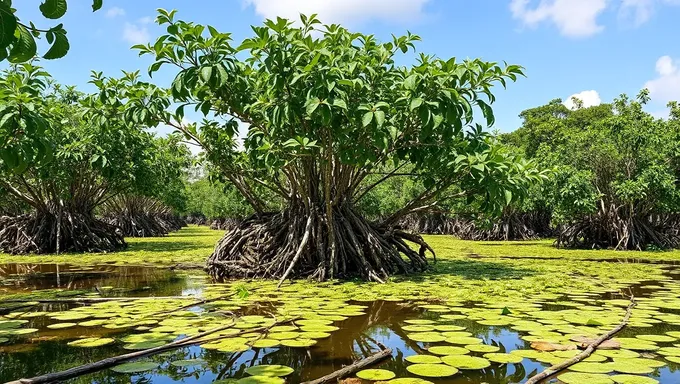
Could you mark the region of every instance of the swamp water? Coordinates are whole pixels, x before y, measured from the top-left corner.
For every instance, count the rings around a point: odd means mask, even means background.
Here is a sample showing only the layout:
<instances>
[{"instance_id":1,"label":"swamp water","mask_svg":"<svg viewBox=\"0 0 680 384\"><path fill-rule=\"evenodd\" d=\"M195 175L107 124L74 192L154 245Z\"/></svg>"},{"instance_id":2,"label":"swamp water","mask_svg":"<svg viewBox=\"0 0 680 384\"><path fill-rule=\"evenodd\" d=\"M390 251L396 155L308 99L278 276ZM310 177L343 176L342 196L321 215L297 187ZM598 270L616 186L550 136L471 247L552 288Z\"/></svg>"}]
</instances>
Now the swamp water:
<instances>
[{"instance_id":1,"label":"swamp water","mask_svg":"<svg viewBox=\"0 0 680 384\"><path fill-rule=\"evenodd\" d=\"M70 380L79 383L284 383L299 383L323 376L379 351L380 344L392 349L392 358L374 367L388 371L368 371L376 378L362 383L387 382L393 377L413 379L391 381L400 384L519 383L548 366L572 356L576 351L541 352L530 349L532 340L566 344L571 335L599 335L617 325L629 301L610 288L597 292L573 291L560 294L548 292L528 298L471 303L453 297L446 301L434 302L405 297L402 293L388 293L383 296L331 284L318 285L306 284L287 285L277 292L274 282L211 284L204 274L146 267L5 264L0 266L0 357L0 382L50 373L112 356L161 345L217 327L225 328L202 345L173 350L112 369L108 369ZM629 284L625 292L634 294L638 303L628 328L617 335L623 349L600 352L561 377L566 383L680 383L680 281L673 266L665 280ZM103 297L119 298L133 297L137 300L95 301ZM209 303L191 307L199 299L212 299ZM82 298L94 298L94 303L77 302ZM300 318L292 323L273 324L293 318ZM264 370L255 367L277 365Z\"/></svg>"}]
</instances>

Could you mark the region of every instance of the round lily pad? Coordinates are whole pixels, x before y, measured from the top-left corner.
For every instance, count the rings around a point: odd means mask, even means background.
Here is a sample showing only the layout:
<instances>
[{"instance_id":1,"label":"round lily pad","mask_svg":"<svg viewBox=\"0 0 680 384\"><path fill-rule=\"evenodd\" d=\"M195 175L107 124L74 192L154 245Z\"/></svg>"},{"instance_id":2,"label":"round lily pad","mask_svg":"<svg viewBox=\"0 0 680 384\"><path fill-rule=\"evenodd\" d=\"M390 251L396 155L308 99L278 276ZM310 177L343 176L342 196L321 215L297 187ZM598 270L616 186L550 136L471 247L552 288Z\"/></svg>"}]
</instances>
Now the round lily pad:
<instances>
[{"instance_id":1,"label":"round lily pad","mask_svg":"<svg viewBox=\"0 0 680 384\"><path fill-rule=\"evenodd\" d=\"M452 344L462 345L479 344L483 343L483 340L481 339L469 336L458 336L456 337L449 337L445 339L446 342Z\"/></svg>"},{"instance_id":2,"label":"round lily pad","mask_svg":"<svg viewBox=\"0 0 680 384\"><path fill-rule=\"evenodd\" d=\"M321 332L317 331L311 332L305 331L300 334L300 338L305 339L322 339L327 338L331 336L331 334L326 332Z\"/></svg>"},{"instance_id":3,"label":"round lily pad","mask_svg":"<svg viewBox=\"0 0 680 384\"><path fill-rule=\"evenodd\" d=\"M411 319L409 320L405 320L404 322L409 324L422 325L426 325L435 324L435 321L423 319Z\"/></svg>"},{"instance_id":4,"label":"round lily pad","mask_svg":"<svg viewBox=\"0 0 680 384\"><path fill-rule=\"evenodd\" d=\"M356 375L357 377L366 380L378 381L385 380L389 380L395 378L396 374L391 371L383 369L367 369L357 372Z\"/></svg>"},{"instance_id":5,"label":"round lily pad","mask_svg":"<svg viewBox=\"0 0 680 384\"><path fill-rule=\"evenodd\" d=\"M624 349L616 350L601 350L597 349L594 354L600 355L611 358L635 358L640 356L640 354L636 352L629 350Z\"/></svg>"},{"instance_id":6,"label":"round lily pad","mask_svg":"<svg viewBox=\"0 0 680 384\"><path fill-rule=\"evenodd\" d=\"M268 337L272 339L283 340L290 339L294 339L300 336L300 332L273 332L268 335Z\"/></svg>"},{"instance_id":7,"label":"round lily pad","mask_svg":"<svg viewBox=\"0 0 680 384\"><path fill-rule=\"evenodd\" d=\"M558 377L559 380L567 384L582 384L586 383L591 384L614 384L614 381L608 375L602 374L583 373L577 372L568 372L560 375Z\"/></svg>"},{"instance_id":8,"label":"round lily pad","mask_svg":"<svg viewBox=\"0 0 680 384\"><path fill-rule=\"evenodd\" d=\"M317 319L306 319L302 320L298 320L294 323L301 326L320 325L332 325L333 321L331 320Z\"/></svg>"},{"instance_id":9,"label":"round lily pad","mask_svg":"<svg viewBox=\"0 0 680 384\"><path fill-rule=\"evenodd\" d=\"M138 373L148 371L155 369L159 366L157 363L149 362L134 362L130 363L127 363L116 366L110 369L113 371L119 373Z\"/></svg>"},{"instance_id":10,"label":"round lily pad","mask_svg":"<svg viewBox=\"0 0 680 384\"><path fill-rule=\"evenodd\" d=\"M317 342L316 340L308 339L286 339L288 340L283 340L281 341L281 345L289 347L297 348L301 348L308 347L315 345Z\"/></svg>"},{"instance_id":11,"label":"round lily pad","mask_svg":"<svg viewBox=\"0 0 680 384\"><path fill-rule=\"evenodd\" d=\"M609 363L599 363L579 362L569 367L569 370L577 372L588 373L603 373L601 374L608 373L614 371L614 367Z\"/></svg>"},{"instance_id":12,"label":"round lily pad","mask_svg":"<svg viewBox=\"0 0 680 384\"><path fill-rule=\"evenodd\" d=\"M339 327L326 325L307 325L301 327L301 330L305 332L333 332L339 329Z\"/></svg>"},{"instance_id":13,"label":"round lily pad","mask_svg":"<svg viewBox=\"0 0 680 384\"><path fill-rule=\"evenodd\" d=\"M171 362L170 364L177 367L188 367L192 366L201 365L205 363L205 360L201 359L187 359L185 360L179 360Z\"/></svg>"},{"instance_id":14,"label":"round lily pad","mask_svg":"<svg viewBox=\"0 0 680 384\"><path fill-rule=\"evenodd\" d=\"M614 375L610 377L615 383L620 384L659 384L658 380L649 377L636 375L624 374Z\"/></svg>"},{"instance_id":15,"label":"round lily pad","mask_svg":"<svg viewBox=\"0 0 680 384\"><path fill-rule=\"evenodd\" d=\"M386 382L384 383L389 384L435 384L430 381L418 378L396 378L398 379L393 379Z\"/></svg>"},{"instance_id":16,"label":"round lily pad","mask_svg":"<svg viewBox=\"0 0 680 384\"><path fill-rule=\"evenodd\" d=\"M79 324L75 323L72 323L66 322L64 323L58 323L47 325L47 328L52 329L61 329L70 328L75 326Z\"/></svg>"},{"instance_id":17,"label":"round lily pad","mask_svg":"<svg viewBox=\"0 0 680 384\"><path fill-rule=\"evenodd\" d=\"M469 354L470 350L462 347L452 346L433 346L428 349L428 352L438 355L462 355Z\"/></svg>"},{"instance_id":18,"label":"round lily pad","mask_svg":"<svg viewBox=\"0 0 680 384\"><path fill-rule=\"evenodd\" d=\"M425 342L432 343L444 341L446 338L442 334L435 332L418 332L412 333L407 334L407 337L412 340L419 342Z\"/></svg>"},{"instance_id":19,"label":"round lily pad","mask_svg":"<svg viewBox=\"0 0 680 384\"><path fill-rule=\"evenodd\" d=\"M280 345L280 341L272 339L261 339L255 341L251 343L251 346L255 348L271 348L276 347Z\"/></svg>"},{"instance_id":20,"label":"round lily pad","mask_svg":"<svg viewBox=\"0 0 680 384\"><path fill-rule=\"evenodd\" d=\"M673 342L677 340L676 338L670 336L664 335L637 335L636 338L647 341L658 342Z\"/></svg>"},{"instance_id":21,"label":"round lily pad","mask_svg":"<svg viewBox=\"0 0 680 384\"><path fill-rule=\"evenodd\" d=\"M456 368L447 365L441 364L415 364L407 367L406 369L411 373L419 376L430 377L447 377L452 376L459 372Z\"/></svg>"},{"instance_id":22,"label":"round lily pad","mask_svg":"<svg viewBox=\"0 0 680 384\"><path fill-rule=\"evenodd\" d=\"M523 360L522 356L505 353L487 353L483 357L493 362L504 364L508 364L513 363L511 364L519 363Z\"/></svg>"},{"instance_id":23,"label":"round lily pad","mask_svg":"<svg viewBox=\"0 0 680 384\"><path fill-rule=\"evenodd\" d=\"M470 345L466 345L465 348L473 352L482 353L490 353L499 351L501 349L497 346L485 344L472 344Z\"/></svg>"},{"instance_id":24,"label":"round lily pad","mask_svg":"<svg viewBox=\"0 0 680 384\"><path fill-rule=\"evenodd\" d=\"M84 347L84 348L104 346L115 342L115 340L111 338L98 338L88 338L80 339L67 343L67 345L77 347Z\"/></svg>"},{"instance_id":25,"label":"round lily pad","mask_svg":"<svg viewBox=\"0 0 680 384\"><path fill-rule=\"evenodd\" d=\"M261 376L280 377L284 377L289 375L294 372L294 369L286 366L280 365L257 365L245 369L245 372L252 376Z\"/></svg>"},{"instance_id":26,"label":"round lily pad","mask_svg":"<svg viewBox=\"0 0 680 384\"><path fill-rule=\"evenodd\" d=\"M235 384L284 384L285 380L279 377L263 376L250 376L238 380Z\"/></svg>"},{"instance_id":27,"label":"round lily pad","mask_svg":"<svg viewBox=\"0 0 680 384\"><path fill-rule=\"evenodd\" d=\"M422 355L412 355L405 358L405 360L411 363L418 364L437 364L442 362L442 361L439 357L431 355L424 355L420 354Z\"/></svg>"},{"instance_id":28,"label":"round lily pad","mask_svg":"<svg viewBox=\"0 0 680 384\"><path fill-rule=\"evenodd\" d=\"M141 341L141 342L125 344L122 348L129 350L141 350L158 347L166 344L166 341L158 340L149 340L147 341Z\"/></svg>"},{"instance_id":29,"label":"round lily pad","mask_svg":"<svg viewBox=\"0 0 680 384\"><path fill-rule=\"evenodd\" d=\"M680 356L680 347L661 347L663 348L659 348L656 352L659 354L666 356Z\"/></svg>"},{"instance_id":30,"label":"round lily pad","mask_svg":"<svg viewBox=\"0 0 680 384\"><path fill-rule=\"evenodd\" d=\"M665 359L671 362L678 364L680 364L680 357L676 356L664 356Z\"/></svg>"},{"instance_id":31,"label":"round lily pad","mask_svg":"<svg viewBox=\"0 0 680 384\"><path fill-rule=\"evenodd\" d=\"M446 332L455 331L464 331L466 328L462 326L444 324L442 325L435 325L434 328L438 331Z\"/></svg>"},{"instance_id":32,"label":"round lily pad","mask_svg":"<svg viewBox=\"0 0 680 384\"><path fill-rule=\"evenodd\" d=\"M455 367L459 369L468 370L474 370L483 369L489 367L491 364L489 360L479 357L470 356L466 355L451 355L440 358L446 364Z\"/></svg>"},{"instance_id":33,"label":"round lily pad","mask_svg":"<svg viewBox=\"0 0 680 384\"><path fill-rule=\"evenodd\" d=\"M0 344L3 344L7 342L8 340L9 342L9 339L4 337L0 337Z\"/></svg>"},{"instance_id":34,"label":"round lily pad","mask_svg":"<svg viewBox=\"0 0 680 384\"><path fill-rule=\"evenodd\" d=\"M611 370L621 373L628 374L648 374L653 372L655 370L652 367L638 363L629 363L625 361L634 361L638 359L615 359L614 362L607 364Z\"/></svg>"},{"instance_id":35,"label":"round lily pad","mask_svg":"<svg viewBox=\"0 0 680 384\"><path fill-rule=\"evenodd\" d=\"M402 327L403 330L409 332L425 332L434 331L436 327L429 325L407 325Z\"/></svg>"}]
</instances>

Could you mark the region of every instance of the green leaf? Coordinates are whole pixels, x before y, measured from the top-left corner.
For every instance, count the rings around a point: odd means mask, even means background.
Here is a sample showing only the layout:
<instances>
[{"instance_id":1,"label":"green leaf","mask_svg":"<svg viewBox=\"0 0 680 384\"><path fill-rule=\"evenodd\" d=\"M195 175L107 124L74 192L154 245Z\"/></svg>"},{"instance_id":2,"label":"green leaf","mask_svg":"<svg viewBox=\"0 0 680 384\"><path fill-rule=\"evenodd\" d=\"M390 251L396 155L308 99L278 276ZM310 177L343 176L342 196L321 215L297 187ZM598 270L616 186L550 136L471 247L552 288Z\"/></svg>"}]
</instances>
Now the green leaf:
<instances>
[{"instance_id":1,"label":"green leaf","mask_svg":"<svg viewBox=\"0 0 680 384\"><path fill-rule=\"evenodd\" d=\"M10 52L9 59L10 63L20 63L28 61L32 59L36 54L37 49L36 44L34 38L30 32L23 26L19 25L18 27L19 33L19 40L15 43Z\"/></svg>"},{"instance_id":2,"label":"green leaf","mask_svg":"<svg viewBox=\"0 0 680 384\"><path fill-rule=\"evenodd\" d=\"M366 113L365 113L362 118L362 123L363 127L364 127L368 126L371 122L373 120L374 114L374 113L370 111Z\"/></svg>"},{"instance_id":3,"label":"green leaf","mask_svg":"<svg viewBox=\"0 0 680 384\"><path fill-rule=\"evenodd\" d=\"M0 50L4 50L4 48L8 47L15 39L15 33L17 26L17 21L8 4L0 0Z\"/></svg>"},{"instance_id":4,"label":"green leaf","mask_svg":"<svg viewBox=\"0 0 680 384\"><path fill-rule=\"evenodd\" d=\"M423 104L423 99L419 98L416 98L412 100L410 104L410 111L412 111L414 110Z\"/></svg>"},{"instance_id":5,"label":"green leaf","mask_svg":"<svg viewBox=\"0 0 680 384\"><path fill-rule=\"evenodd\" d=\"M306 115L311 116L315 110L316 110L320 103L320 100L317 98L312 98L307 101L306 110Z\"/></svg>"},{"instance_id":6,"label":"green leaf","mask_svg":"<svg viewBox=\"0 0 680 384\"><path fill-rule=\"evenodd\" d=\"M45 0L45 2L40 5L39 8L44 17L51 19L58 19L62 17L66 13L67 9L67 0Z\"/></svg>"},{"instance_id":7,"label":"green leaf","mask_svg":"<svg viewBox=\"0 0 680 384\"><path fill-rule=\"evenodd\" d=\"M385 113L382 111L379 110L374 112L374 116L377 124L379 127L382 126L385 120Z\"/></svg>"},{"instance_id":8,"label":"green leaf","mask_svg":"<svg viewBox=\"0 0 680 384\"><path fill-rule=\"evenodd\" d=\"M485 102L481 100L477 100L477 102L485 117L487 122L487 126L492 126L495 122L495 117L492 108Z\"/></svg>"},{"instance_id":9,"label":"green leaf","mask_svg":"<svg viewBox=\"0 0 680 384\"><path fill-rule=\"evenodd\" d=\"M342 99L334 99L333 101L333 105L342 109L347 110L347 106L344 100Z\"/></svg>"},{"instance_id":10,"label":"green leaf","mask_svg":"<svg viewBox=\"0 0 680 384\"><path fill-rule=\"evenodd\" d=\"M92 8L94 13L95 12L98 11L103 5L103 0L93 0Z\"/></svg>"},{"instance_id":11,"label":"green leaf","mask_svg":"<svg viewBox=\"0 0 680 384\"><path fill-rule=\"evenodd\" d=\"M53 34L54 42L48 51L44 54L43 58L50 60L64 57L70 49L70 45L65 30L61 29L60 31L48 32Z\"/></svg>"},{"instance_id":12,"label":"green leaf","mask_svg":"<svg viewBox=\"0 0 680 384\"><path fill-rule=\"evenodd\" d=\"M200 73L202 78L205 83L209 82L212 76L212 73L213 71L212 67L203 67Z\"/></svg>"},{"instance_id":13,"label":"green leaf","mask_svg":"<svg viewBox=\"0 0 680 384\"><path fill-rule=\"evenodd\" d=\"M505 190L504 193L505 197L506 205L509 205L512 201L512 192L509 190Z\"/></svg>"},{"instance_id":14,"label":"green leaf","mask_svg":"<svg viewBox=\"0 0 680 384\"><path fill-rule=\"evenodd\" d=\"M404 81L404 88L408 90L415 90L416 86L416 82L417 76L415 74L408 76Z\"/></svg>"}]
</instances>

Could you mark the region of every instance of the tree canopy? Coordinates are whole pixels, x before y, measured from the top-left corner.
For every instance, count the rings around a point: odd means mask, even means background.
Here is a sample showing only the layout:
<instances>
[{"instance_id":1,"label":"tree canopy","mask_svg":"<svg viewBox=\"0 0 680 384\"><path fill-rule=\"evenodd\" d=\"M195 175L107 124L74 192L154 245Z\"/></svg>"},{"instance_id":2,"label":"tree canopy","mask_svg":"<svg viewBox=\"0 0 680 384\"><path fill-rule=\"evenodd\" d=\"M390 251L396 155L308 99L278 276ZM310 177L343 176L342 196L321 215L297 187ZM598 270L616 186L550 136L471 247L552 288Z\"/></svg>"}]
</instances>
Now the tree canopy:
<instances>
[{"instance_id":1,"label":"tree canopy","mask_svg":"<svg viewBox=\"0 0 680 384\"><path fill-rule=\"evenodd\" d=\"M268 20L261 27L253 27L254 36L233 46L230 35L205 26L175 19L175 11L159 10L157 22L168 30L154 44L135 46L141 53L156 57L148 72L152 75L163 66L172 65L177 73L169 91L130 77L119 79L95 77L105 103L125 105L128 121L150 125L161 123L171 125L202 147L208 160L247 200L257 215L220 243L210 262L216 277L235 275L286 276L293 271L321 278L357 274L380 280L392 272L422 269L426 264L423 251L428 247L419 236L389 230L396 220L410 213L426 210L450 199L483 196L485 209L498 209L524 193L528 181L541 176L531 163L497 145L473 118L478 113L490 127L494 122L492 86L516 80L522 73L522 67L475 60L441 59L421 53L413 67L396 66L395 57L414 48L420 37L410 34L382 43L373 36L352 32L338 25L322 25L315 16L302 16L299 26L286 19ZM406 168L413 182L422 187L422 191L378 223L369 223L354 211L355 204L369 190L392 178L402 176ZM270 214L271 207L256 191L256 186L267 189L287 203L283 212ZM205 115L203 122L186 124L183 120L185 108L193 108ZM243 144L239 140L239 123L248 126ZM414 252L404 241L420 243L421 252ZM118 88L128 90L114 98L109 90ZM281 229L290 230L288 239L280 238ZM382 175L370 185L364 181L375 175ZM254 264L244 254L258 254ZM398 253L406 254L411 264L406 264ZM167 109L172 105L179 105L173 112Z\"/></svg>"},{"instance_id":2,"label":"tree canopy","mask_svg":"<svg viewBox=\"0 0 680 384\"><path fill-rule=\"evenodd\" d=\"M507 136L506 141L517 144L546 167L555 167L555 176L544 190L548 203L552 209L554 223L560 227L559 245L578 247L610 247L620 249L644 249L648 247L666 248L678 246L680 238L674 228L680 201L678 178L679 131L676 116L677 108L672 108L671 118L667 120L657 119L643 110L649 99L648 92L644 89L634 100L623 94L612 103L588 108L566 109L558 99L545 106L525 111L521 115L524 119L523 127Z\"/></svg>"}]
</instances>

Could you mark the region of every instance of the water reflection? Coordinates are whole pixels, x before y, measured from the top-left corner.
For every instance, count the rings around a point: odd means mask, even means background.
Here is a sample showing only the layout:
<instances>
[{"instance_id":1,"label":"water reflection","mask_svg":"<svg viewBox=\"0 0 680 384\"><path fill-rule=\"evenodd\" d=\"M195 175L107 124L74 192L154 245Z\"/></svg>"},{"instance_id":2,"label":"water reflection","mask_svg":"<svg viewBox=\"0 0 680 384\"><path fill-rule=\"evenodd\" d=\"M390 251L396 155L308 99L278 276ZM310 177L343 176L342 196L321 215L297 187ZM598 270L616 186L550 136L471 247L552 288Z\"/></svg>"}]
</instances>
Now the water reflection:
<instances>
[{"instance_id":1,"label":"water reflection","mask_svg":"<svg viewBox=\"0 0 680 384\"><path fill-rule=\"evenodd\" d=\"M320 377L370 355L382 344L393 350L393 358L382 363L379 367L394 371L398 377L414 377L406 369L408 363L404 359L411 355L425 352L428 347L445 343L426 344L409 340L403 328L405 320L417 318L434 319L438 316L405 302L376 301L355 303L367 306L364 315L350 317L334 324L342 328L311 348L267 348L235 353L225 353L193 346L149 358L159 364L156 370L143 374L120 374L107 370L72 380L76 383L116 384L121 383L209 383L220 379L245 377L245 368L261 364L280 364L294 368L295 372L288 378L288 383L298 383ZM191 278L178 272L142 267L97 266L90 268L49 265L36 266L11 264L0 266L0 282L11 292L50 288L85 289L110 286L124 289L113 291L113 295L147 296L151 295L164 296L199 294L204 283L203 277ZM28 327L40 329L39 333L12 345L0 346L0 382L57 371L127 352L120 343L92 349L82 349L66 346L67 341L79 336L125 335L133 332L126 330L113 330L96 327L77 327L60 330L50 330L45 327L55 321L45 317L31 318ZM494 364L483 370L463 371L449 379L427 379L437 384L487 383L492 384L521 383L536 372L543 370L547 365L526 359L520 364ZM520 338L520 334L507 327L494 327L484 326L470 320L451 320L451 324L463 326L476 337L482 338L486 344L499 346L501 352L530 348L529 344ZM632 337L639 334L659 334L672 330L680 330L680 326L660 324L650 328L630 328L621 333L621 337ZM652 375L662 383L680 383L679 365L670 364L659 369ZM645 297L657 289L641 284L630 287L637 297ZM187 367L176 367L170 362L184 359L204 359L204 364ZM31 311L58 311L69 309L67 304L46 304ZM270 304L249 307L244 313L264 313L272 309ZM559 306L551 306L552 310L564 309ZM484 354L471 353L477 357Z\"/></svg>"}]
</instances>

